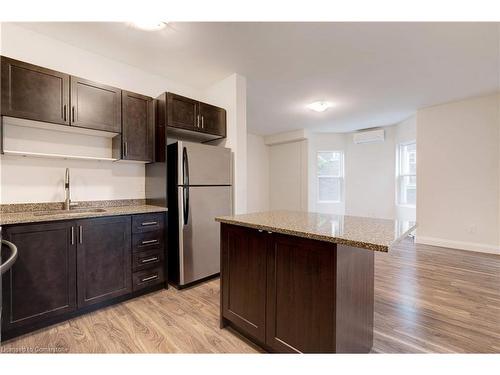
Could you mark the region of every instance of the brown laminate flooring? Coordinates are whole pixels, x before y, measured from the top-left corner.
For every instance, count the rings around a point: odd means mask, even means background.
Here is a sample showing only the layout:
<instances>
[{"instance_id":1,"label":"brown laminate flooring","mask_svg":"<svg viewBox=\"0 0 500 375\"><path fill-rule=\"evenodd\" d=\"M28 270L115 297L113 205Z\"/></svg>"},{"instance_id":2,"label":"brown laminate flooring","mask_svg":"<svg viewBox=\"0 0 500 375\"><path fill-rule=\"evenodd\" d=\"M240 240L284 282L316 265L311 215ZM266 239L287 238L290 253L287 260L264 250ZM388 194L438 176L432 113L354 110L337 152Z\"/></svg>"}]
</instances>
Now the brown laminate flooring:
<instances>
[{"instance_id":1,"label":"brown laminate flooring","mask_svg":"<svg viewBox=\"0 0 500 375\"><path fill-rule=\"evenodd\" d=\"M500 256L455 250L415 244L409 239L400 243L388 253L376 253L375 271L374 353L435 353L500 352ZM219 280L213 280L190 289L179 291L173 288L153 293L113 306L4 342L0 348L0 352L21 352L25 351L87 353L254 353L261 350L231 330L219 328Z\"/></svg>"}]
</instances>

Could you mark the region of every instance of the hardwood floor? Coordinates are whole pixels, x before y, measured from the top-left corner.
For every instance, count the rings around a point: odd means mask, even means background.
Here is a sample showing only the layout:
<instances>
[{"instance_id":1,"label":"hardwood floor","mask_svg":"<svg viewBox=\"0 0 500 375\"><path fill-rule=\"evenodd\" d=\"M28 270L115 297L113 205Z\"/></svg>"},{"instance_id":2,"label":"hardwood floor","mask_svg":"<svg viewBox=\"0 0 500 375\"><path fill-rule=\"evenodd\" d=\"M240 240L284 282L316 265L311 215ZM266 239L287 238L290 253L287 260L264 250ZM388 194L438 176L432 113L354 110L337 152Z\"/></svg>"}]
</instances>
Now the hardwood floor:
<instances>
[{"instance_id":1,"label":"hardwood floor","mask_svg":"<svg viewBox=\"0 0 500 375\"><path fill-rule=\"evenodd\" d=\"M400 244L388 254L377 253L375 261L375 334L373 352L383 353L460 352L500 352L500 256L475 253L413 244L409 239ZM18 352L30 348L42 352L101 353L253 353L261 351L233 331L219 329L219 283L217 279L181 292L172 288L167 291L160 291L71 320L3 343L0 352Z\"/></svg>"}]
</instances>

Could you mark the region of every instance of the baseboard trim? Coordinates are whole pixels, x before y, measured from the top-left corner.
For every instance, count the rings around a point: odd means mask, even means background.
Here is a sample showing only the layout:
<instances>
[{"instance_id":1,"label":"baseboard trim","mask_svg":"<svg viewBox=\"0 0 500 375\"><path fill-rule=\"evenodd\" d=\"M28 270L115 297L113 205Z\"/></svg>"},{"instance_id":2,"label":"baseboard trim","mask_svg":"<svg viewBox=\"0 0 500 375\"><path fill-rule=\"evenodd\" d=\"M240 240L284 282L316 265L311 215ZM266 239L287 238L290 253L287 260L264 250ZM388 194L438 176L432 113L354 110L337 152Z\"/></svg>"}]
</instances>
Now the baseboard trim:
<instances>
[{"instance_id":1,"label":"baseboard trim","mask_svg":"<svg viewBox=\"0 0 500 375\"><path fill-rule=\"evenodd\" d=\"M487 244L457 241L450 240L438 238L428 237L424 237L417 235L416 238L416 243L434 246L463 250L485 253L492 254L500 255L500 248L497 246Z\"/></svg>"}]
</instances>

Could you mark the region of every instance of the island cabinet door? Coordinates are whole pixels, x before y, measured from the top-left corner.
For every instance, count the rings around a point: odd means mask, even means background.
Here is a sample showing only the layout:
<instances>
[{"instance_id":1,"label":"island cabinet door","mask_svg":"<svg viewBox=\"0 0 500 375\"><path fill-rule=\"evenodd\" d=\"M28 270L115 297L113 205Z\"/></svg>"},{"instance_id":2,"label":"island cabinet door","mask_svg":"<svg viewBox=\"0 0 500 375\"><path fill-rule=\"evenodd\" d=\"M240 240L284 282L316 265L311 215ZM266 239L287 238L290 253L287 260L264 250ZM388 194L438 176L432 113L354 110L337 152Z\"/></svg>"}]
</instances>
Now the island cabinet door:
<instances>
[{"instance_id":1,"label":"island cabinet door","mask_svg":"<svg viewBox=\"0 0 500 375\"><path fill-rule=\"evenodd\" d=\"M221 224L221 247L221 273L223 289L222 294L222 312L223 318L229 320L232 324L245 333L253 337L262 343L265 343L266 295L266 257L270 236L265 232L259 232L258 230L224 224Z\"/></svg>"},{"instance_id":2,"label":"island cabinet door","mask_svg":"<svg viewBox=\"0 0 500 375\"><path fill-rule=\"evenodd\" d=\"M266 344L273 350L278 352L327 353L335 353L335 245L317 241L277 234L273 234L273 246L268 253L267 300L267 325Z\"/></svg>"},{"instance_id":3,"label":"island cabinet door","mask_svg":"<svg viewBox=\"0 0 500 375\"><path fill-rule=\"evenodd\" d=\"M117 216L83 220L77 221L78 234L77 251L77 279L78 283L77 293L78 307L80 308L106 301L131 292L132 288L131 261L132 256L131 245L131 216Z\"/></svg>"}]
</instances>

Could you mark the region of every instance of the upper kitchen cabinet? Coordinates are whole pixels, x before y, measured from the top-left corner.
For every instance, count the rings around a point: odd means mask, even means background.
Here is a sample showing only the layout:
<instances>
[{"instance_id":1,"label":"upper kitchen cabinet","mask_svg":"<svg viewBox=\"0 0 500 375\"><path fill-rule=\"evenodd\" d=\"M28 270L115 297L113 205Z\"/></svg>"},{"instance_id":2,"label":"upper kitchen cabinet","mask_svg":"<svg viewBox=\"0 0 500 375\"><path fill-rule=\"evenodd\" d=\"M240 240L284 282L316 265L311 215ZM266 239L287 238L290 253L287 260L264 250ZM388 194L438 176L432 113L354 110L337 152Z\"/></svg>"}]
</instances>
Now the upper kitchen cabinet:
<instances>
[{"instance_id":1,"label":"upper kitchen cabinet","mask_svg":"<svg viewBox=\"0 0 500 375\"><path fill-rule=\"evenodd\" d=\"M172 93L164 93L157 98L157 118L155 128L155 161L160 162L165 161L165 154L166 138L169 136L195 141L204 142L226 137L226 112L224 109Z\"/></svg>"},{"instance_id":2,"label":"upper kitchen cabinet","mask_svg":"<svg viewBox=\"0 0 500 375\"><path fill-rule=\"evenodd\" d=\"M199 105L199 114L201 130L207 133L215 135L222 137L226 137L226 111L223 109L215 106L200 102Z\"/></svg>"},{"instance_id":3,"label":"upper kitchen cabinet","mask_svg":"<svg viewBox=\"0 0 500 375\"><path fill-rule=\"evenodd\" d=\"M69 96L70 76L66 74L8 58L1 56L1 115L53 123L69 125Z\"/></svg>"},{"instance_id":4,"label":"upper kitchen cabinet","mask_svg":"<svg viewBox=\"0 0 500 375\"><path fill-rule=\"evenodd\" d=\"M92 129L120 133L121 131L121 90L117 88L97 83L80 78L71 76L71 125Z\"/></svg>"},{"instance_id":5,"label":"upper kitchen cabinet","mask_svg":"<svg viewBox=\"0 0 500 375\"><path fill-rule=\"evenodd\" d=\"M181 128L189 130L197 130L199 125L198 108L198 102L194 100L176 94L168 93L167 96L167 106L168 126L171 127Z\"/></svg>"},{"instance_id":6,"label":"upper kitchen cabinet","mask_svg":"<svg viewBox=\"0 0 500 375\"><path fill-rule=\"evenodd\" d=\"M152 98L131 92L122 91L122 155L122 159L126 160L145 161L153 161L153 142L154 120L154 104Z\"/></svg>"}]
</instances>

